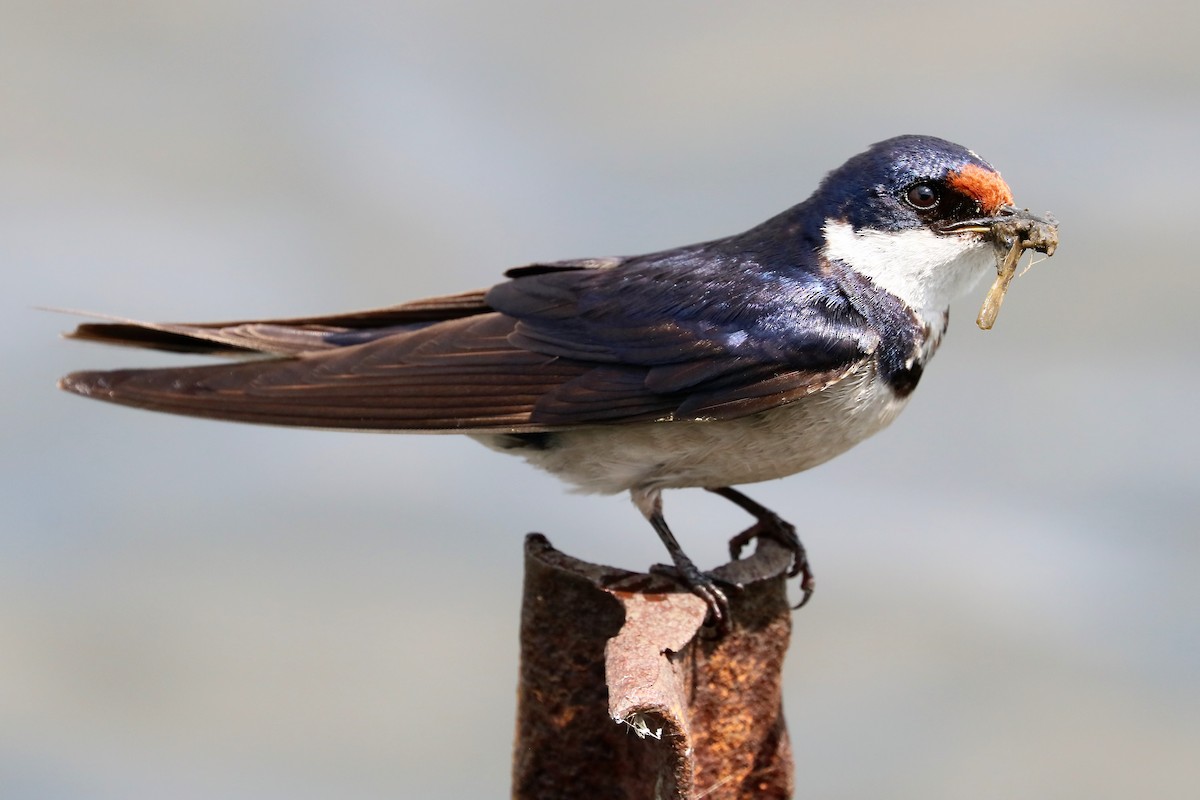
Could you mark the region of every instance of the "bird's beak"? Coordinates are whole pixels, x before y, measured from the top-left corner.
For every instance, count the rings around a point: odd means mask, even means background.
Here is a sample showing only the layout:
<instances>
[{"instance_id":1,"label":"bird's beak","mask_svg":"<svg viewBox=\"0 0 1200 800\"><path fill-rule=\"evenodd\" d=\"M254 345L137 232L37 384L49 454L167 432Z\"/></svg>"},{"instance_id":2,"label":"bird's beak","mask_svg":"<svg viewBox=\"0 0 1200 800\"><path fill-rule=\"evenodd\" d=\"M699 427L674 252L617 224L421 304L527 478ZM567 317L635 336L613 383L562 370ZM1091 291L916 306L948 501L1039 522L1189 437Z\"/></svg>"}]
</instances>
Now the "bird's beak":
<instances>
[{"instance_id":1,"label":"bird's beak","mask_svg":"<svg viewBox=\"0 0 1200 800\"><path fill-rule=\"evenodd\" d=\"M1058 242L1057 220L1050 214L1038 215L1028 210L1006 205L1001 207L996 215L949 223L940 227L937 231L943 234L980 233L993 242L999 251L1006 252L1018 245L1020 250L1032 249L1052 256Z\"/></svg>"},{"instance_id":2,"label":"bird's beak","mask_svg":"<svg viewBox=\"0 0 1200 800\"><path fill-rule=\"evenodd\" d=\"M939 232L945 234L979 233L992 243L996 252L997 277L986 298L977 319L978 326L985 331L992 328L1020 258L1025 250L1031 249L1049 256L1053 254L1058 243L1057 220L1049 214L1039 216L1029 211L1006 205L1001 207L996 215L951 223L940 227Z\"/></svg>"}]
</instances>

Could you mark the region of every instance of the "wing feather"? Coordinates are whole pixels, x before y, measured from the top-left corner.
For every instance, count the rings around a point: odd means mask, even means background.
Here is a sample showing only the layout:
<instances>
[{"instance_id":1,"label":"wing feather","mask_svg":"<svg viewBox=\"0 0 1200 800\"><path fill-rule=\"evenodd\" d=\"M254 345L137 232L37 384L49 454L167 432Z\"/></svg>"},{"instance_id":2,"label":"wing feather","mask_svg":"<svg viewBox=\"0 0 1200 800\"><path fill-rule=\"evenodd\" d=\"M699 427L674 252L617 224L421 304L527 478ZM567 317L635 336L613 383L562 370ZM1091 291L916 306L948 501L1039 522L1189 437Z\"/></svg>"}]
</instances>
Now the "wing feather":
<instances>
[{"instance_id":1,"label":"wing feather","mask_svg":"<svg viewBox=\"0 0 1200 800\"><path fill-rule=\"evenodd\" d=\"M141 408L219 419L309 427L404 431L529 432L624 422L728 419L771 409L827 387L860 367L879 345L834 280L815 263L798 260L787 274L766 272L744 254L735 258L704 244L652 256L533 265L509 272L511 279L491 289L352 314L264 321L194 324L143 324L126 321L81 325L74 338L192 352L267 354L274 357L199 367L73 373L61 381L64 390Z\"/></svg>"}]
</instances>

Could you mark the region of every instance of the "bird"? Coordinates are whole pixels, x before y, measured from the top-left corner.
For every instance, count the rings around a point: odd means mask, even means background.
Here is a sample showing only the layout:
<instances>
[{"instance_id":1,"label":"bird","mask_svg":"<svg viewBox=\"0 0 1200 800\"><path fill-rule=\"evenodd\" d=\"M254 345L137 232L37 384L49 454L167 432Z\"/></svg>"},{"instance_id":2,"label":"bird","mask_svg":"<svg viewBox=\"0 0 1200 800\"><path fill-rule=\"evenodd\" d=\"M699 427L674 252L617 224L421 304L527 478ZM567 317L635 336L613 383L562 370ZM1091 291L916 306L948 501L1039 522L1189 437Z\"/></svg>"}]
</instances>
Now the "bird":
<instances>
[{"instance_id":1,"label":"bird","mask_svg":"<svg viewBox=\"0 0 1200 800\"><path fill-rule=\"evenodd\" d=\"M689 558L663 516L663 491L702 487L732 501L755 517L756 523L730 542L733 557L754 537L777 538L793 552L790 575L802 575L803 604L812 593L813 577L795 527L733 487L789 476L826 462L889 425L904 408L947 331L949 306L1000 266L1000 255L1013 241L1051 254L1057 222L1014 207L1012 191L996 169L969 149L934 136L902 135L875 144L827 174L809 198L743 233L643 255L553 261L516 267L490 288L375 309L322 316L209 323L150 323L116 318L80 324L68 338L231 358L208 365L75 372L61 379L60 388L78 395L144 409L229 421L343 430L460 433L556 475L581 493L628 494L672 556L666 570L707 603L711 622L727 627L730 613L727 590Z\"/></svg>"}]
</instances>

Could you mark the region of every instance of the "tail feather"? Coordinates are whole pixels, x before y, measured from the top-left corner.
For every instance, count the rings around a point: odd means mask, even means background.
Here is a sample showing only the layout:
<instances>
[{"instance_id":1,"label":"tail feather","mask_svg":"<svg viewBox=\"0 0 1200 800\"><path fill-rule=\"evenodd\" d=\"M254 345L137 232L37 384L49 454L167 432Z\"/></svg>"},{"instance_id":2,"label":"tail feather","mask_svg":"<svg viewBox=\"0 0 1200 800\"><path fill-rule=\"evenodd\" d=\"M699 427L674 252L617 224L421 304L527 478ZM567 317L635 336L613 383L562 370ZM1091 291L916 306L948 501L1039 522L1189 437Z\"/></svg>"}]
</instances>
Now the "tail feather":
<instances>
[{"instance_id":1,"label":"tail feather","mask_svg":"<svg viewBox=\"0 0 1200 800\"><path fill-rule=\"evenodd\" d=\"M382 336L400 329L485 313L491 310L485 301L483 291L473 291L377 309L331 315L263 320L196 323L171 323L147 322L88 313L82 314L107 321L81 323L66 338L115 345L182 353L235 356L251 354L289 355L335 348L346 343L338 338L353 333L355 343L369 340L375 332Z\"/></svg>"}]
</instances>

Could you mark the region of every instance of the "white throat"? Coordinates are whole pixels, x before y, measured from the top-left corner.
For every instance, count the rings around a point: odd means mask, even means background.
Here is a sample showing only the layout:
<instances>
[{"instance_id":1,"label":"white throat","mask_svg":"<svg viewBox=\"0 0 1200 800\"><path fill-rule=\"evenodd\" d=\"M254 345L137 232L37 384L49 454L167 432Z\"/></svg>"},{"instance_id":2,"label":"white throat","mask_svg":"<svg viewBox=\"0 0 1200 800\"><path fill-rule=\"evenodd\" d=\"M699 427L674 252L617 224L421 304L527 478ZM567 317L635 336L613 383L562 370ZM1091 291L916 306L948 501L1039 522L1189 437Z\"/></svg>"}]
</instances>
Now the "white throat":
<instances>
[{"instance_id":1,"label":"white throat","mask_svg":"<svg viewBox=\"0 0 1200 800\"><path fill-rule=\"evenodd\" d=\"M893 232L854 229L849 223L829 219L824 226L825 241L824 256L839 260L870 279L879 287L899 298L928 322L940 317L948 308L951 301L969 292L989 270L994 271L996 262L993 247L971 234L943 236L925 228Z\"/></svg>"}]
</instances>

